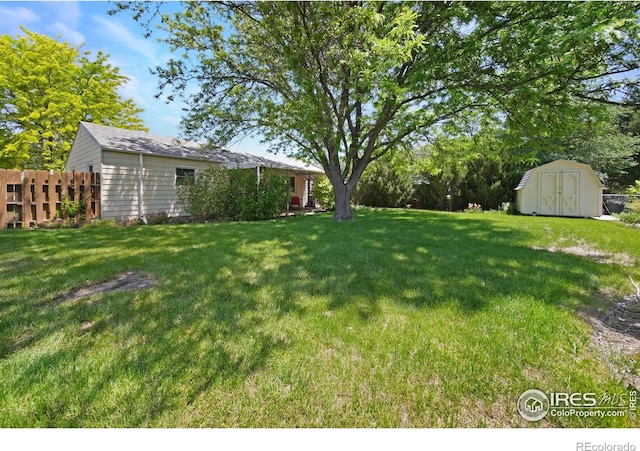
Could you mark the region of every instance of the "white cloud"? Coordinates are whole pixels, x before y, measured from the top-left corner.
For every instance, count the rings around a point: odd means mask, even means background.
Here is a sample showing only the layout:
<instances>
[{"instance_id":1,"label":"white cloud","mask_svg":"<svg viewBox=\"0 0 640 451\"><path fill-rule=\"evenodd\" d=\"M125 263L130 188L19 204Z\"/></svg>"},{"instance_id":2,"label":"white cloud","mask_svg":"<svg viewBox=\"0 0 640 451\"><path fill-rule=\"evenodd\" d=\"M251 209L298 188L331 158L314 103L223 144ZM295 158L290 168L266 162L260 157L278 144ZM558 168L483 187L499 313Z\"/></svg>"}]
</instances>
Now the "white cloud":
<instances>
[{"instance_id":1,"label":"white cloud","mask_svg":"<svg viewBox=\"0 0 640 451\"><path fill-rule=\"evenodd\" d=\"M65 1L61 2L48 2L44 4L50 9L53 20L62 21L70 28L78 28L82 18L82 11L79 2L69 1Z\"/></svg>"},{"instance_id":2,"label":"white cloud","mask_svg":"<svg viewBox=\"0 0 640 451\"><path fill-rule=\"evenodd\" d=\"M123 23L116 20L106 18L95 15L91 19L99 25L102 33L107 39L121 44L130 51L135 53L143 57L153 66L157 66L159 63L157 55L157 48L152 41L141 36L139 37L135 36Z\"/></svg>"},{"instance_id":3,"label":"white cloud","mask_svg":"<svg viewBox=\"0 0 640 451\"><path fill-rule=\"evenodd\" d=\"M47 10L50 25L46 29L56 36L60 36L61 40L68 42L72 45L79 46L87 41L84 36L79 30L81 24L82 14L80 5L76 2L48 2L43 5Z\"/></svg>"},{"instance_id":4,"label":"white cloud","mask_svg":"<svg viewBox=\"0 0 640 451\"><path fill-rule=\"evenodd\" d=\"M170 136L176 138L180 138L180 128L181 112L179 108L174 108L170 105L166 105L164 106L146 111L141 115L145 121L145 124L151 133L162 136ZM162 114L158 114L161 109Z\"/></svg>"},{"instance_id":5,"label":"white cloud","mask_svg":"<svg viewBox=\"0 0 640 451\"><path fill-rule=\"evenodd\" d=\"M22 34L20 30L20 25L37 33L45 32L46 34L68 42L73 45L79 45L85 42L85 36L77 30L82 18L80 7L76 2L49 2L41 3L33 3L33 8L23 6L15 7L0 6L0 32L12 35Z\"/></svg>"},{"instance_id":6,"label":"white cloud","mask_svg":"<svg viewBox=\"0 0 640 451\"><path fill-rule=\"evenodd\" d=\"M122 57L117 58L109 57L109 64L120 69L120 73L128 78L127 82L118 88L118 92L123 99L133 99L136 105L144 110L140 116L151 133L158 135L178 137L179 133L179 123L181 118L183 103L178 100L168 104L161 98L157 100L157 78L149 73L148 69L144 66L122 63Z\"/></svg>"},{"instance_id":7,"label":"white cloud","mask_svg":"<svg viewBox=\"0 0 640 451\"><path fill-rule=\"evenodd\" d=\"M40 17L30 9L21 6L12 8L13 7L0 6L0 34L6 34L13 35L22 34L20 30L21 25L27 28L32 25L40 21Z\"/></svg>"},{"instance_id":8,"label":"white cloud","mask_svg":"<svg viewBox=\"0 0 640 451\"><path fill-rule=\"evenodd\" d=\"M141 81L139 77L121 71L122 74L126 76L129 80L119 88L119 93L123 98L128 99L130 98L134 100L138 106L146 110L148 110L154 99L151 90L150 91L148 80Z\"/></svg>"},{"instance_id":9,"label":"white cloud","mask_svg":"<svg viewBox=\"0 0 640 451\"><path fill-rule=\"evenodd\" d=\"M75 46L79 46L86 43L84 35L78 31L74 30L70 28L66 25L60 22L56 22L48 27L56 36L60 35L60 39L70 44Z\"/></svg>"}]
</instances>

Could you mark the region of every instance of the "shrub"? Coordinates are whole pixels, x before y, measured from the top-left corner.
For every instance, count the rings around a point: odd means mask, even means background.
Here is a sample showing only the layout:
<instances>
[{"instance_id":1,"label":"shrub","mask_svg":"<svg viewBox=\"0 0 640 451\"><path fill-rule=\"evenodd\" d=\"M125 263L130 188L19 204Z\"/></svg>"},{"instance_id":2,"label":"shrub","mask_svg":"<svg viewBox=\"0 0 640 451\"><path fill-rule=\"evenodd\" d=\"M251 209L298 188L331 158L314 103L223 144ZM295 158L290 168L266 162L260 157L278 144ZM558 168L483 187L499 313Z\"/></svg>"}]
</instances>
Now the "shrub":
<instances>
[{"instance_id":1,"label":"shrub","mask_svg":"<svg viewBox=\"0 0 640 451\"><path fill-rule=\"evenodd\" d=\"M624 222L630 224L634 225L640 223L640 199L635 198L629 203L625 204L625 211L619 214L620 219Z\"/></svg>"},{"instance_id":2,"label":"shrub","mask_svg":"<svg viewBox=\"0 0 640 451\"><path fill-rule=\"evenodd\" d=\"M355 202L363 205L375 207L405 207L414 192L414 184L412 179L408 173L397 171L390 164L380 163L373 163L363 176L359 184L354 197Z\"/></svg>"},{"instance_id":3,"label":"shrub","mask_svg":"<svg viewBox=\"0 0 640 451\"><path fill-rule=\"evenodd\" d=\"M189 213L202 220L232 221L270 219L285 210L289 197L289 185L286 177L268 172L262 173L258 182L256 171L240 169L224 169L212 168L197 174L194 180L187 179L177 187L177 194Z\"/></svg>"},{"instance_id":4,"label":"shrub","mask_svg":"<svg viewBox=\"0 0 640 451\"><path fill-rule=\"evenodd\" d=\"M634 195L640 195L640 180L636 180L634 185L631 185L627 190L627 194Z\"/></svg>"},{"instance_id":5,"label":"shrub","mask_svg":"<svg viewBox=\"0 0 640 451\"><path fill-rule=\"evenodd\" d=\"M73 220L75 218L76 214L80 213L82 219L86 216L86 202L84 198L79 199L75 201L70 200L68 197L63 197L59 210L57 210L54 216L55 219L69 219Z\"/></svg>"},{"instance_id":6,"label":"shrub","mask_svg":"<svg viewBox=\"0 0 640 451\"><path fill-rule=\"evenodd\" d=\"M508 215L515 215L517 211L516 208L516 204L511 202L503 202L501 205L501 210L507 214Z\"/></svg>"},{"instance_id":7,"label":"shrub","mask_svg":"<svg viewBox=\"0 0 640 451\"><path fill-rule=\"evenodd\" d=\"M170 223L171 219L169 215L166 211L161 210L154 213L150 213L146 214L147 225L161 225Z\"/></svg>"},{"instance_id":8,"label":"shrub","mask_svg":"<svg viewBox=\"0 0 640 451\"><path fill-rule=\"evenodd\" d=\"M326 176L320 176L315 180L312 194L317 203L324 208L329 209L333 209L335 206L335 197L334 190L333 186L330 181Z\"/></svg>"},{"instance_id":9,"label":"shrub","mask_svg":"<svg viewBox=\"0 0 640 451\"><path fill-rule=\"evenodd\" d=\"M194 216L203 220L216 219L220 219L224 209L221 203L224 199L225 192L221 192L228 183L227 172L219 169L210 169L197 174L195 179L187 178L179 185L176 188L176 192L180 201L184 203L187 211Z\"/></svg>"},{"instance_id":10,"label":"shrub","mask_svg":"<svg viewBox=\"0 0 640 451\"><path fill-rule=\"evenodd\" d=\"M624 207L624 211L618 215L621 220L626 223L634 225L640 223L640 198L636 197L631 199L631 201L626 203ZM635 196L640 195L640 180L636 180L634 185L631 185L626 191L628 195Z\"/></svg>"}]
</instances>

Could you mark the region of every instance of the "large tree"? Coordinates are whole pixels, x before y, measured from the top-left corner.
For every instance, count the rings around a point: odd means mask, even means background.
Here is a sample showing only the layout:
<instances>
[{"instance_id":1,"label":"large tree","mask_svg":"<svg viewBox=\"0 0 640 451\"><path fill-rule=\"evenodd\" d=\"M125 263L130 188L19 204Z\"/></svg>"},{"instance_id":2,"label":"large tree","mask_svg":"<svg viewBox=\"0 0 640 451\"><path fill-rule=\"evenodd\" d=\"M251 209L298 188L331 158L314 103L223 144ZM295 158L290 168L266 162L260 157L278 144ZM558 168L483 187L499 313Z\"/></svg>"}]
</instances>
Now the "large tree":
<instances>
[{"instance_id":1,"label":"large tree","mask_svg":"<svg viewBox=\"0 0 640 451\"><path fill-rule=\"evenodd\" d=\"M263 135L273 148L322 165L335 190L335 220L353 219L349 201L367 165L400 147L413 145L447 121L458 120L473 111L505 117L530 134L545 136L547 123L569 120L577 110L591 109L594 102L618 102L622 89L635 83L624 76L639 66L638 4L630 2L226 2L208 3L188 2L177 12L162 15L163 38L179 56L157 70L163 92L183 95L188 106L183 123L187 136L204 136L219 146L246 134ZM157 5L143 2L119 6L133 11L136 18L150 24L147 19L157 14Z\"/></svg>"},{"instance_id":2,"label":"large tree","mask_svg":"<svg viewBox=\"0 0 640 451\"><path fill-rule=\"evenodd\" d=\"M100 53L94 59L90 59L89 53L46 36L34 33L22 28L23 36L14 37L7 35L0 36L0 94L2 105L0 112L0 167L11 168L63 169L79 122L86 121L127 128L145 129L138 115L142 110L136 107L132 99L122 99L117 90L128 80L116 68L107 63L107 55Z\"/></svg>"}]
</instances>

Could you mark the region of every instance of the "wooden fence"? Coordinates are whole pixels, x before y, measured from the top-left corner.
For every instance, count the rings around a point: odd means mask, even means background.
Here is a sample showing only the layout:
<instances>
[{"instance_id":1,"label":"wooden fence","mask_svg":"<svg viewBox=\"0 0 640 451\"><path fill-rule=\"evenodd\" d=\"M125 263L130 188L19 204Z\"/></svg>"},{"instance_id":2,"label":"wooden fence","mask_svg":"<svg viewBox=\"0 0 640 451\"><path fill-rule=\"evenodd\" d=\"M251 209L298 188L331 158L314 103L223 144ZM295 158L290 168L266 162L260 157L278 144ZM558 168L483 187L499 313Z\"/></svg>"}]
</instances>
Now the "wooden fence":
<instances>
[{"instance_id":1,"label":"wooden fence","mask_svg":"<svg viewBox=\"0 0 640 451\"><path fill-rule=\"evenodd\" d=\"M24 171L0 169L0 229L11 228L28 228L38 225L44 225L58 220L79 222L86 219L99 218L100 210L100 174L95 173L30 170Z\"/></svg>"}]
</instances>

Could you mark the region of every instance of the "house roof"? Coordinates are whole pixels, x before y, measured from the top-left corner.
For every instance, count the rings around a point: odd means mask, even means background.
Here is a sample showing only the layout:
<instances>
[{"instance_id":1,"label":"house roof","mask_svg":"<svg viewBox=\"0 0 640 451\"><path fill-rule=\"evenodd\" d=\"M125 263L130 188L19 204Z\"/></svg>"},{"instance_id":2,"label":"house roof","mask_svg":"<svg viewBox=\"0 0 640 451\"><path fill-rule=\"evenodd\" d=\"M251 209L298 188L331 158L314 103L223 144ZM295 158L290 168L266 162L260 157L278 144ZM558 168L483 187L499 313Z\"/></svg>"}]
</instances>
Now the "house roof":
<instances>
[{"instance_id":1,"label":"house roof","mask_svg":"<svg viewBox=\"0 0 640 451\"><path fill-rule=\"evenodd\" d=\"M169 137L155 135L139 130L131 130L85 122L81 122L79 127L84 127L100 146L104 150L127 152L213 162L228 168L244 168L267 167L298 172L323 173L322 169L294 160L286 163L251 154L230 151L225 149L211 149L200 143Z\"/></svg>"}]
</instances>

